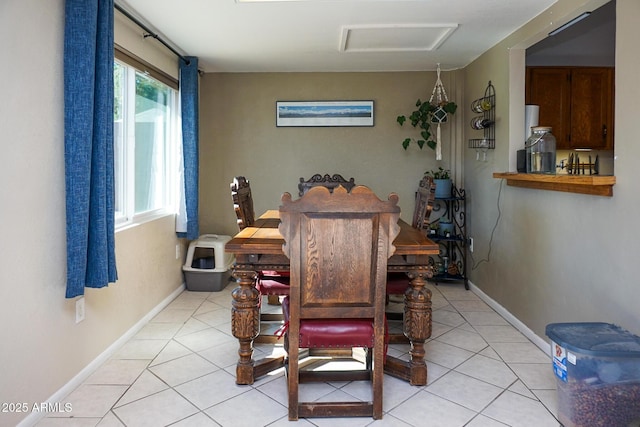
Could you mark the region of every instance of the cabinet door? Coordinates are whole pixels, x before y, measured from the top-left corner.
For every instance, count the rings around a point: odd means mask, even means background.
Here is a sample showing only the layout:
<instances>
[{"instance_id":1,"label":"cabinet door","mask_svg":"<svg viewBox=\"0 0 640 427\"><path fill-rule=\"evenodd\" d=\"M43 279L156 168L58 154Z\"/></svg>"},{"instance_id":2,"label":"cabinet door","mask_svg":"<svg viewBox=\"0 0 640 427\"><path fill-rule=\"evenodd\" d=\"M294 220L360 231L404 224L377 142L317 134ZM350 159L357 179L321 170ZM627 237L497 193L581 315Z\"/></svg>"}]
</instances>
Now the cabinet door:
<instances>
[{"instance_id":1,"label":"cabinet door","mask_svg":"<svg viewBox=\"0 0 640 427\"><path fill-rule=\"evenodd\" d=\"M575 149L581 148L604 149L612 149L613 145L613 99L612 95L613 87L613 70L609 68L573 68L571 78L572 83L571 90L571 111L570 148Z\"/></svg>"},{"instance_id":2,"label":"cabinet door","mask_svg":"<svg viewBox=\"0 0 640 427\"><path fill-rule=\"evenodd\" d=\"M539 116L539 126L552 126L552 132L556 138L557 149L568 149L570 141L571 99L571 72L569 68L557 67L527 68L527 80L526 103L540 105Z\"/></svg>"}]
</instances>

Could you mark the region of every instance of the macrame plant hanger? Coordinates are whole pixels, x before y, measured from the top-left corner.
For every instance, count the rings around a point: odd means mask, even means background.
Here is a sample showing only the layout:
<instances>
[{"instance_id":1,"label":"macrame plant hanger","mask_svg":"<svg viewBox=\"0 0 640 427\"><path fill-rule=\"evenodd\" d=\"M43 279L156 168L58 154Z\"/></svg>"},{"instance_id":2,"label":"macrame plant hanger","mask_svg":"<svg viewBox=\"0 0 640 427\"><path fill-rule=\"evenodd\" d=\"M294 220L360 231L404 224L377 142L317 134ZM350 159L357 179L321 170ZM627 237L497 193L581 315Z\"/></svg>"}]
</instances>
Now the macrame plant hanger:
<instances>
[{"instance_id":1,"label":"macrame plant hanger","mask_svg":"<svg viewBox=\"0 0 640 427\"><path fill-rule=\"evenodd\" d=\"M428 103L436 107L431 116L431 122L437 124L436 133L436 160L442 160L441 135L441 124L447 122L447 113L443 107L448 101L446 91L440 78L440 63L437 64L437 79L432 92L431 96Z\"/></svg>"}]
</instances>

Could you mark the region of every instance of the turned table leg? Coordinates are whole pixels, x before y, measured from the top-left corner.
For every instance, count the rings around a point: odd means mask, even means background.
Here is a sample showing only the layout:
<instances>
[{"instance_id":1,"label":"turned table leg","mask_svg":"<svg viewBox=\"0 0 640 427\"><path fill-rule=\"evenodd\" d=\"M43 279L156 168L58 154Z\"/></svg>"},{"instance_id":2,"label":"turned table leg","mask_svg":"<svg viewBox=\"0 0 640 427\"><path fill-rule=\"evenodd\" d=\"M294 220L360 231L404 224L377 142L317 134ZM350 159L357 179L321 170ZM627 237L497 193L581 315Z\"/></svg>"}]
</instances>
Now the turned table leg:
<instances>
[{"instance_id":1,"label":"turned table leg","mask_svg":"<svg viewBox=\"0 0 640 427\"><path fill-rule=\"evenodd\" d=\"M410 272L408 275L411 280L410 285L405 293L405 308L403 332L410 341L411 348L409 365L411 385L426 385L427 381L427 368L424 358L425 353L424 346L425 341L431 336L432 328L432 304L431 299L432 293L426 286L426 278L432 277L432 271L429 269Z\"/></svg>"},{"instance_id":2,"label":"turned table leg","mask_svg":"<svg viewBox=\"0 0 640 427\"><path fill-rule=\"evenodd\" d=\"M232 322L231 327L233 336L237 338L240 346L238 351L239 357L236 370L236 383L245 385L254 383L254 362L252 358L253 348L253 340L258 336L260 331L259 310L259 292L256 288L256 281L258 276L255 271L243 270L234 270L232 274L239 286L232 293Z\"/></svg>"}]
</instances>

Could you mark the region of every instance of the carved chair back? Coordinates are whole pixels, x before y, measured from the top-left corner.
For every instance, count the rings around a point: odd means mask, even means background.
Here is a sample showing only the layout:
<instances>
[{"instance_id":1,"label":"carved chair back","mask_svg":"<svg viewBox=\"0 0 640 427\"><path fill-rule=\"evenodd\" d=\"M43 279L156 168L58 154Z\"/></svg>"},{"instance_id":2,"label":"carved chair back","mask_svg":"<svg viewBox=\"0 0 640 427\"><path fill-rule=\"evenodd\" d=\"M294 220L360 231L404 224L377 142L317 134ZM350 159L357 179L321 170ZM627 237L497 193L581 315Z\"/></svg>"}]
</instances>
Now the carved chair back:
<instances>
[{"instance_id":1,"label":"carved chair back","mask_svg":"<svg viewBox=\"0 0 640 427\"><path fill-rule=\"evenodd\" d=\"M323 175L319 174L314 174L311 178L305 181L303 177L300 177L300 181L298 185L299 191L299 196L302 197L310 189L317 186L322 186L327 188L331 191L341 185L349 192L356 185L353 176L348 182L344 177L339 174L335 174L331 175L327 174Z\"/></svg>"},{"instance_id":2,"label":"carved chair back","mask_svg":"<svg viewBox=\"0 0 640 427\"><path fill-rule=\"evenodd\" d=\"M251 189L249 181L243 176L236 176L230 186L232 198L237 219L237 223L239 230L252 226L255 221L255 215ZM261 296L268 295L270 304L279 304L279 296L284 296L288 295L289 288L288 279L288 271L282 271L264 270L258 272L257 288ZM281 314L261 313L259 317L263 320L279 320L283 317Z\"/></svg>"},{"instance_id":3,"label":"carved chair back","mask_svg":"<svg viewBox=\"0 0 640 427\"><path fill-rule=\"evenodd\" d=\"M425 175L421 180L416 194L414 215L413 217L412 226L421 230L428 230L430 223L430 216L432 211L435 198L435 183L432 177Z\"/></svg>"},{"instance_id":4,"label":"carved chair back","mask_svg":"<svg viewBox=\"0 0 640 427\"><path fill-rule=\"evenodd\" d=\"M251 191L249 181L242 176L236 176L230 186L232 198L237 219L237 223L240 230L253 225L255 220L255 216Z\"/></svg>"},{"instance_id":5,"label":"carved chair back","mask_svg":"<svg viewBox=\"0 0 640 427\"><path fill-rule=\"evenodd\" d=\"M373 371L372 375L373 403L367 402L369 412L351 412L350 415L367 414L379 419L382 415L382 387L384 348L384 327L387 261L394 251L393 242L400 230L398 223L400 209L397 205L398 197L392 193L387 201L382 201L367 187L356 185L349 194L344 187L339 186L332 191L324 187L311 188L303 197L294 201L289 193L283 194L280 209L281 223L279 229L285 241L283 248L285 255L290 258L290 280L288 345L289 355L289 403L290 419L297 419L299 409L305 414L314 414L322 410L313 403L299 403L297 394L299 377L298 362L300 342L300 324L308 319L337 319L345 322L357 318L373 319ZM325 413L332 413L333 409L324 408ZM340 337L336 336L336 343L340 343Z\"/></svg>"},{"instance_id":6,"label":"carved chair back","mask_svg":"<svg viewBox=\"0 0 640 427\"><path fill-rule=\"evenodd\" d=\"M430 223L430 216L432 211L435 198L435 183L432 177L426 175L421 179L417 192L416 190L415 205L412 223L413 227L427 233ZM409 279L405 273L393 272L387 274L387 294L392 295L403 295L409 285ZM403 314L391 310L387 314L387 318L391 320L403 320Z\"/></svg>"}]
</instances>

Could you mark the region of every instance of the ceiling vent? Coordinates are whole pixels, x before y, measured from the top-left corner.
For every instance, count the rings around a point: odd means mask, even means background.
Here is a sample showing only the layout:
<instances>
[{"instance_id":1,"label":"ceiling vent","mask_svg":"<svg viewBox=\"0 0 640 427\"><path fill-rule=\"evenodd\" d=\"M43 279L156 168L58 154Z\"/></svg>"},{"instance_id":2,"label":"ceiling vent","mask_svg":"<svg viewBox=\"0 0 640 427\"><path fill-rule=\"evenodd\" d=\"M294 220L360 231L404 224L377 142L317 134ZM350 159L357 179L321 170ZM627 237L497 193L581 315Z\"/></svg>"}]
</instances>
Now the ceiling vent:
<instances>
[{"instance_id":1,"label":"ceiling vent","mask_svg":"<svg viewBox=\"0 0 640 427\"><path fill-rule=\"evenodd\" d=\"M339 50L347 53L356 52L433 51L439 48L454 31L458 28L458 24L379 24L377 25L352 25L342 27Z\"/></svg>"}]
</instances>

